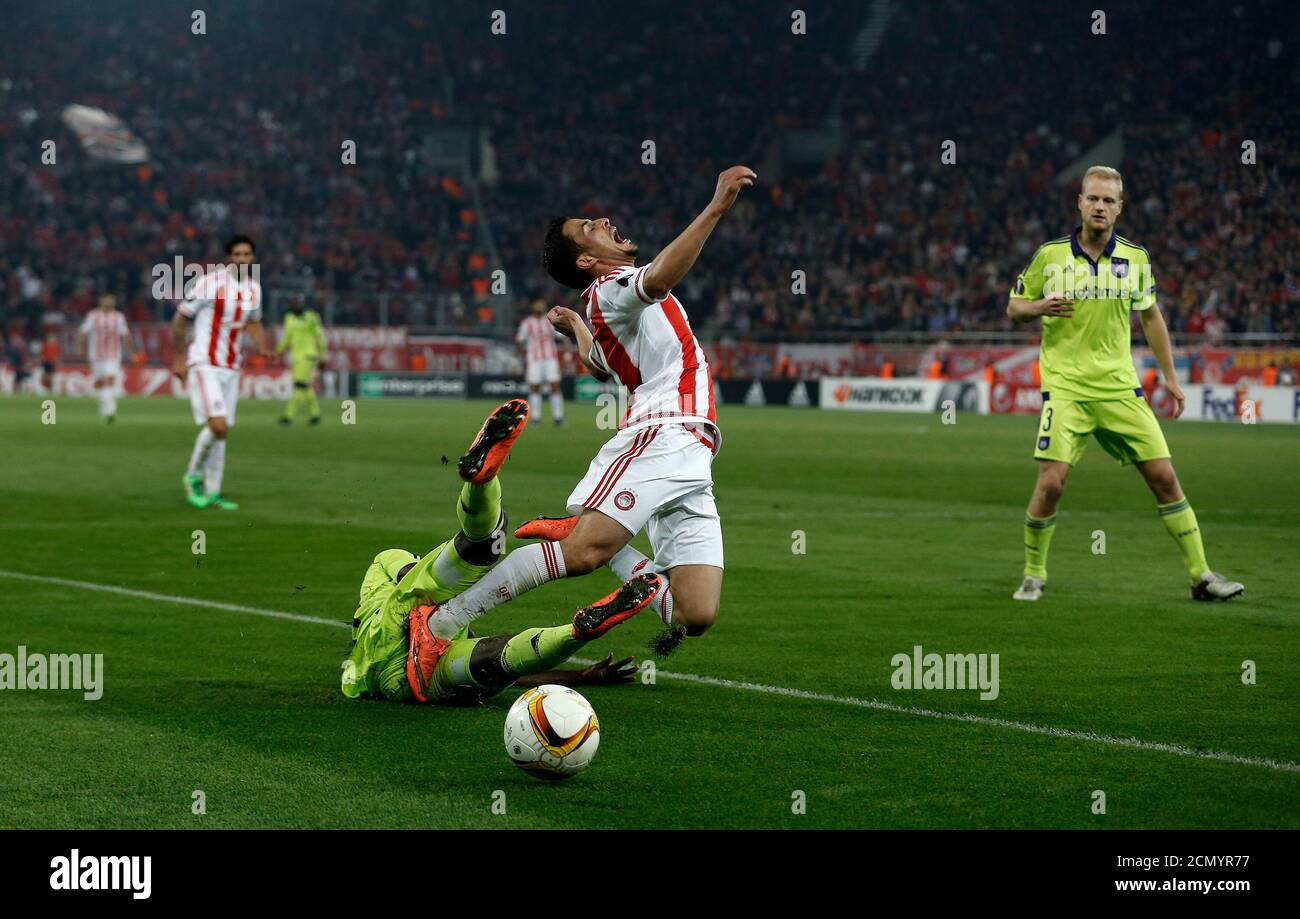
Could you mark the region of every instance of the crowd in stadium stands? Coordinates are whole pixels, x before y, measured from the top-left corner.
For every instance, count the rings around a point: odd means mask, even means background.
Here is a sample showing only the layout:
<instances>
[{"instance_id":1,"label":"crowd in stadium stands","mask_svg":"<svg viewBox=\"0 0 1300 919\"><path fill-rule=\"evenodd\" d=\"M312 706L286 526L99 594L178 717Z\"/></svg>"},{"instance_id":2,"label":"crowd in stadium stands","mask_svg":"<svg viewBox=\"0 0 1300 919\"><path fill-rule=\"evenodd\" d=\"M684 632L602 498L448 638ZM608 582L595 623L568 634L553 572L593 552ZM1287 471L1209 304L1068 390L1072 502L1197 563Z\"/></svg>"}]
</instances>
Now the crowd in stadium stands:
<instances>
[{"instance_id":1,"label":"crowd in stadium stands","mask_svg":"<svg viewBox=\"0 0 1300 919\"><path fill-rule=\"evenodd\" d=\"M69 0L17 9L0 37L0 320L35 337L44 320L85 313L100 288L116 290L133 320L160 315L150 289L154 264L219 258L223 237L236 230L256 237L267 287L300 287L337 322L432 325L469 331L499 328L502 299L491 295L491 272L502 266L514 305L532 294L565 297L538 267L542 228L549 214L607 215L653 254L707 202L719 169L743 161L760 172L679 292L699 332L716 338L867 338L886 332L1004 331L1006 291L1040 242L1067 234L1074 224L1074 186L1054 176L1122 127L1127 201L1119 232L1149 247L1172 328L1213 338L1233 333L1295 334L1300 304L1300 222L1293 217L1300 178L1300 64L1293 32L1260 27L1260 16L1286 16L1281 0L1257 4L1249 21L1232 5L1210 0L1147 4L1130 0L1108 7L1108 35L1093 35L1089 16L1046 15L1032 0L1009 0L994 13L970 0L896 4L881 46L859 71L850 46L871 4L808 8L805 34L793 35L790 4L721 0L700 4L647 0L619 9L617 25L568 0L510 12L505 36L491 32L490 10L478 4L343 0L326 13L313 4L232 0L208 11L205 36L192 35L190 12L147 0L128 0L94 16ZM147 165L90 163L58 117L67 102L100 106L124 118L152 151ZM493 175L475 188L457 166L436 166L420 152L432 128L484 127L490 143L474 154ZM783 164L774 152L789 131L821 131L838 125L836 151L823 164ZM57 164L41 163L43 139L57 140ZM1242 141L1254 142L1256 163L1242 164ZM955 164L939 159L946 140L955 141ZM347 140L356 142L355 165L344 163ZM807 293L792 292L801 271Z\"/></svg>"}]
</instances>

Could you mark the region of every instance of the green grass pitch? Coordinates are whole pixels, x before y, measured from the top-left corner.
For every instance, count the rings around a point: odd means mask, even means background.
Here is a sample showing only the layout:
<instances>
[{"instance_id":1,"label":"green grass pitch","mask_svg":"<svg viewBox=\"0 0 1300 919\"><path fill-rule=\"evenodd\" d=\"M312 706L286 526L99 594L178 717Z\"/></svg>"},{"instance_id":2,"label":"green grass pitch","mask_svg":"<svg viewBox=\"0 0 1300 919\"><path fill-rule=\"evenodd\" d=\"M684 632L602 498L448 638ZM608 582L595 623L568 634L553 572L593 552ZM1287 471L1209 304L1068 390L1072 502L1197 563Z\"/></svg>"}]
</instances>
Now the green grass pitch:
<instances>
[{"instance_id":1,"label":"green grass pitch","mask_svg":"<svg viewBox=\"0 0 1300 919\"><path fill-rule=\"evenodd\" d=\"M1298 431L1282 425L1166 424L1177 469L1202 525L1212 566L1247 585L1246 597L1221 605L1192 603L1178 555L1136 473L1116 466L1094 443L1069 484L1052 550L1050 593L1036 606L1010 600L1021 570L1021 514L1032 483L1034 419L865 414L723 406L724 447L714 467L728 563L719 625L662 664L656 683L583 689L602 719L602 745L591 769L567 783L545 784L512 767L502 751L503 716L517 691L470 710L345 701L338 688L344 628L11 577L14 572L337 620L349 618L363 571L380 548L429 549L455 530L456 460L491 403L362 401L350 426L331 403L321 428L274 426L278 405L243 401L229 447L225 491L243 506L238 512L196 511L182 501L180 478L195 430L183 401L125 399L115 426L99 423L91 399L59 399L56 424L44 425L36 398L0 399L0 652L102 652L105 695L90 703L74 692L0 691L5 768L0 773L0 827L1300 827L1300 637ZM603 440L592 406L570 405L570 427L529 429L502 474L510 520L556 512ZM919 644L927 651L1000 654L1000 697L982 702L975 691L895 691L890 658ZM478 623L481 634L566 622L578 606L611 590L614 577L603 572L537 589ZM640 656L659 623L641 616L590 649ZM206 531L206 555L192 554L192 532ZM1257 684L1242 685L1244 660L1256 662ZM205 793L206 815L191 813L194 791ZM1106 814L1093 814L1094 791L1105 791ZM1095 530L1105 531L1106 554L1093 554ZM805 533L806 552L794 553L795 530Z\"/></svg>"}]
</instances>

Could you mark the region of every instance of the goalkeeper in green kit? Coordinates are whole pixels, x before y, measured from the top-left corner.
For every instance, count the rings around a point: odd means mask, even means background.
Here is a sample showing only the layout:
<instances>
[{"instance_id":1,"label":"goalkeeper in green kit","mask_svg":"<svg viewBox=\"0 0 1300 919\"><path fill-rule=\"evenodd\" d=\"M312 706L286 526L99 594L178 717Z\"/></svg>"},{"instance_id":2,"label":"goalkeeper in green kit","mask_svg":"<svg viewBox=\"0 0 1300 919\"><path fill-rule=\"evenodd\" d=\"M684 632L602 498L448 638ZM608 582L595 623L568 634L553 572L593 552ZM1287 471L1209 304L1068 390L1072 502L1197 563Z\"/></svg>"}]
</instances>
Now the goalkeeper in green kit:
<instances>
[{"instance_id":1,"label":"goalkeeper in green kit","mask_svg":"<svg viewBox=\"0 0 1300 919\"><path fill-rule=\"evenodd\" d=\"M300 406L307 409L310 425L320 424L321 412L313 384L316 371L325 367L326 345L321 318L314 310L306 309L303 297L297 294L290 297L289 312L284 319L284 331L276 350L276 354L282 354L286 348L290 349L293 386L293 392L279 421L281 425L289 425Z\"/></svg>"},{"instance_id":2,"label":"goalkeeper in green kit","mask_svg":"<svg viewBox=\"0 0 1300 919\"><path fill-rule=\"evenodd\" d=\"M527 400L515 399L498 406L486 420L469 449L458 461L458 472L464 481L457 504L461 532L421 558L403 549L388 549L377 554L365 575L352 625L353 644L342 666L342 692L349 697L459 705L479 701L513 685L612 683L630 679L636 669L630 658L614 662L611 655L586 669L554 669L587 644L646 608L663 589L663 577L654 573L635 577L603 599L576 612L572 623L550 628L531 628L518 634L475 638L465 625L452 633L438 617L438 605L460 594L493 568L504 554L506 518L501 506L500 468L530 415ZM525 536L530 528L526 524L515 535Z\"/></svg>"}]
</instances>

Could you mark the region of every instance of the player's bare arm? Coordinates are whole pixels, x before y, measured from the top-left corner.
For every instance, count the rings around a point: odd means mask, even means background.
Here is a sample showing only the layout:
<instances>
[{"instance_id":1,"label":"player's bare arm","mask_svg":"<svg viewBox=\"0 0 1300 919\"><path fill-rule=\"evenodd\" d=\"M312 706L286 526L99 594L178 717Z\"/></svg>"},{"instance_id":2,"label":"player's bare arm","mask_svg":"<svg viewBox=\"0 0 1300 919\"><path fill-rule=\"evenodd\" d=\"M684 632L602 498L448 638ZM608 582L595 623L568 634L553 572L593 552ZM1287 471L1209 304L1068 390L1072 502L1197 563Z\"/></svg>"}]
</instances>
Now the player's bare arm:
<instances>
[{"instance_id":1,"label":"player's bare arm","mask_svg":"<svg viewBox=\"0 0 1300 919\"><path fill-rule=\"evenodd\" d=\"M660 252L647 268L641 284L647 296L657 299L663 297L688 273L695 263L703 246L720 220L733 205L741 189L752 186L758 176L747 166L734 166L720 173L714 196L709 204L682 233Z\"/></svg>"},{"instance_id":2,"label":"player's bare arm","mask_svg":"<svg viewBox=\"0 0 1300 919\"><path fill-rule=\"evenodd\" d=\"M590 360L593 341L591 333L582 317L575 310L556 306L548 314L548 318L555 329L567 337L574 340L580 360L591 376L602 382L607 381L612 378Z\"/></svg>"},{"instance_id":3,"label":"player's bare arm","mask_svg":"<svg viewBox=\"0 0 1300 919\"><path fill-rule=\"evenodd\" d=\"M633 679L638 669L632 656L614 662L612 651L604 659L582 669L571 668L552 670L520 677L514 682L517 687L528 687L552 684L571 686L609 684L625 682Z\"/></svg>"},{"instance_id":4,"label":"player's bare arm","mask_svg":"<svg viewBox=\"0 0 1300 919\"><path fill-rule=\"evenodd\" d=\"M1006 313L1008 317L1017 322L1026 322L1046 316L1061 317L1072 317L1074 299L1062 291L1055 291L1041 299L1032 301L1014 298L1009 299Z\"/></svg>"},{"instance_id":5,"label":"player's bare arm","mask_svg":"<svg viewBox=\"0 0 1300 919\"><path fill-rule=\"evenodd\" d=\"M256 343L260 355L265 358L272 358L275 353L270 343L269 336L263 324L259 319L246 323L245 328L253 338Z\"/></svg>"},{"instance_id":6,"label":"player's bare arm","mask_svg":"<svg viewBox=\"0 0 1300 919\"><path fill-rule=\"evenodd\" d=\"M187 360L186 349L193 321L178 311L173 319L172 328L173 364L173 374L183 382L187 375Z\"/></svg>"},{"instance_id":7,"label":"player's bare arm","mask_svg":"<svg viewBox=\"0 0 1300 919\"><path fill-rule=\"evenodd\" d=\"M1153 305L1147 309L1139 312L1143 333L1160 367L1165 383L1166 388L1175 401L1173 417L1177 418L1183 413L1185 406L1185 396L1176 378L1169 332L1162 313L1157 305Z\"/></svg>"}]
</instances>

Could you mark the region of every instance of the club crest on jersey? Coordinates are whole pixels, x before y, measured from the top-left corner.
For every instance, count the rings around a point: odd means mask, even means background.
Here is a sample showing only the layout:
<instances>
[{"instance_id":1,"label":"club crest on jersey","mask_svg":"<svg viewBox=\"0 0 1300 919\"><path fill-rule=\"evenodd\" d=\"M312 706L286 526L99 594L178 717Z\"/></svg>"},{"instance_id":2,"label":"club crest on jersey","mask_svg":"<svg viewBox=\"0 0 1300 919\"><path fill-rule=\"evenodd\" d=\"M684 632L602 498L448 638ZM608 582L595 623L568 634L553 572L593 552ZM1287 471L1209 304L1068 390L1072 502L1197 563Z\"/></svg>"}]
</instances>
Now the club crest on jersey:
<instances>
[{"instance_id":1,"label":"club crest on jersey","mask_svg":"<svg viewBox=\"0 0 1300 919\"><path fill-rule=\"evenodd\" d=\"M1111 261L1111 268L1113 275L1117 278L1127 278L1129 269L1129 259L1123 258L1113 257Z\"/></svg>"},{"instance_id":2,"label":"club crest on jersey","mask_svg":"<svg viewBox=\"0 0 1300 919\"><path fill-rule=\"evenodd\" d=\"M1038 450L1044 450L1048 449L1050 442L1050 436L1044 436L1039 438L1038 445Z\"/></svg>"},{"instance_id":3,"label":"club crest on jersey","mask_svg":"<svg viewBox=\"0 0 1300 919\"><path fill-rule=\"evenodd\" d=\"M628 490L623 490L616 494L614 498L614 504L619 510L626 511L631 509L635 506L636 500L634 493Z\"/></svg>"}]
</instances>

